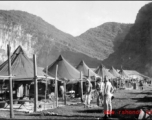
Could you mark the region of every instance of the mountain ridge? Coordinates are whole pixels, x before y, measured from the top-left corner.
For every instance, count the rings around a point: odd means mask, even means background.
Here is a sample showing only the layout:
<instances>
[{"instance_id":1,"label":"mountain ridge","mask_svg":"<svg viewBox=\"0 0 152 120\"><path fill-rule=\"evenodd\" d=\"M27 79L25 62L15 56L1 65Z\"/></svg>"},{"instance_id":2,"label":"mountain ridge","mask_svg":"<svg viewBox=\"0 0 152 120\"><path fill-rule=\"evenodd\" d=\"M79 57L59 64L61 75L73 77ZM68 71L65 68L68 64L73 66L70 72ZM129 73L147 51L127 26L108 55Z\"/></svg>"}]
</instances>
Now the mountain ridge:
<instances>
[{"instance_id":1,"label":"mountain ridge","mask_svg":"<svg viewBox=\"0 0 152 120\"><path fill-rule=\"evenodd\" d=\"M79 36L75 37L69 34L65 33L58 29L54 26L46 22L41 18L35 15L33 15L27 12L22 11L10 10L11 11L0 10L0 19L2 30L1 28L0 44L1 48L6 50L5 47L8 42L11 42L11 46L12 46L14 50L17 45L25 46L23 47L27 50L26 51L30 50L30 54L37 54L39 66L44 67L54 61L60 54L64 54L69 61L74 65L76 65L81 59L86 60L88 65L92 67L97 67L101 62L103 60L109 56L111 54L117 49L119 45L116 43L120 44L123 40L128 31L132 25L131 24L127 25L122 24L113 22L111 23L106 23L99 26L93 29L87 31ZM5 28L9 30L6 32L4 31ZM7 39L7 35L8 36L12 37L9 39ZM3 56L6 52L2 52ZM3 43L5 43L5 46L3 46Z\"/></svg>"}]
</instances>

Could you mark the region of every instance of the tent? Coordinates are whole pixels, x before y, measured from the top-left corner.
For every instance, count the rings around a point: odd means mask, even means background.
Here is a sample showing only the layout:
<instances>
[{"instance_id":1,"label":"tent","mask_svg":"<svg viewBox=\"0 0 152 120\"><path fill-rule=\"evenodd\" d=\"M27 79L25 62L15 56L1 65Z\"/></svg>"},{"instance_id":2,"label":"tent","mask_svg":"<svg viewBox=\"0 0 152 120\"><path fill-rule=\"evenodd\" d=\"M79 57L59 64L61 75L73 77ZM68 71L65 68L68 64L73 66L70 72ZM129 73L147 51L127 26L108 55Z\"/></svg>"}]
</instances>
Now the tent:
<instances>
[{"instance_id":1,"label":"tent","mask_svg":"<svg viewBox=\"0 0 152 120\"><path fill-rule=\"evenodd\" d=\"M119 73L122 79L123 78L128 78L128 76L126 72L122 69L119 71Z\"/></svg>"},{"instance_id":2,"label":"tent","mask_svg":"<svg viewBox=\"0 0 152 120\"><path fill-rule=\"evenodd\" d=\"M142 79L150 79L150 77L144 75L134 70L124 70L130 78L132 78L137 79L135 78Z\"/></svg>"},{"instance_id":3,"label":"tent","mask_svg":"<svg viewBox=\"0 0 152 120\"><path fill-rule=\"evenodd\" d=\"M102 75L106 75L107 77L112 79L115 78L108 70L109 69L107 69L101 64L95 71L95 73L102 77Z\"/></svg>"},{"instance_id":4,"label":"tent","mask_svg":"<svg viewBox=\"0 0 152 120\"><path fill-rule=\"evenodd\" d=\"M55 77L56 69L56 65L58 65L58 69L57 74L58 79L65 79L70 81L67 83L75 83L79 81L80 79L80 72L76 69L66 60L65 59L62 55L60 55L57 60L53 62L49 67L48 65L48 74L51 76ZM46 68L43 70L46 71Z\"/></svg>"},{"instance_id":5,"label":"tent","mask_svg":"<svg viewBox=\"0 0 152 120\"><path fill-rule=\"evenodd\" d=\"M116 77L120 77L120 75L113 67L113 65L109 71L112 75Z\"/></svg>"},{"instance_id":6,"label":"tent","mask_svg":"<svg viewBox=\"0 0 152 120\"><path fill-rule=\"evenodd\" d=\"M26 81L33 80L34 76L34 73L33 64L32 60L29 59L24 51L20 45L13 53L11 57L11 62L12 68L11 66L12 70L13 80L18 81ZM0 75L4 76L8 76L8 60L5 61L5 62L0 65ZM47 76L41 69L37 68L37 75L40 76Z\"/></svg>"},{"instance_id":7,"label":"tent","mask_svg":"<svg viewBox=\"0 0 152 120\"><path fill-rule=\"evenodd\" d=\"M89 70L89 74L90 78L92 76L98 76L93 70L89 68L83 60L77 65L76 69L82 72L85 77L88 77L88 72Z\"/></svg>"}]
</instances>

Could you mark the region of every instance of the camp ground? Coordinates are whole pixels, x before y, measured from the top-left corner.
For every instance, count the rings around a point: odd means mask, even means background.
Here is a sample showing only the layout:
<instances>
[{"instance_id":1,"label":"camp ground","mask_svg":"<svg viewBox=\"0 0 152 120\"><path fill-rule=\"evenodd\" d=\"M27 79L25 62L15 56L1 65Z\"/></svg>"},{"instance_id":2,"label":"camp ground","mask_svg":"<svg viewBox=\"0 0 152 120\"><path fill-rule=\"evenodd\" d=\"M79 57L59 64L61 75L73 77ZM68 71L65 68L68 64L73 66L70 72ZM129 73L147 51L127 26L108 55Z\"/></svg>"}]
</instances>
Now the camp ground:
<instances>
[{"instance_id":1,"label":"camp ground","mask_svg":"<svg viewBox=\"0 0 152 120\"><path fill-rule=\"evenodd\" d=\"M35 55L33 55L33 61L27 57L26 53L21 46L18 46L15 51L11 55L9 50L10 46L8 44L8 58L5 62L0 65L0 102L0 110L2 114L0 114L0 118L6 118L25 119L23 118L30 119L102 119L103 113L103 106L97 106L96 101L97 95L95 90L96 82L96 78L100 77L102 80L104 76L107 76L111 83L116 88L115 93L115 97L112 101L113 107L113 115L111 119L138 119L138 117L144 117L139 113L137 114L135 113L130 114L125 112L126 109L129 112L143 110L143 113L143 114L147 114L144 111L151 109L149 105L146 101L151 100L151 94L149 94L151 90L151 78L140 73L134 70L122 70L124 69L117 70L112 66L108 70L102 63L93 70L82 60L76 67L73 66L61 55L51 64L45 68L38 67L36 61ZM83 104L85 96L85 84L87 78L92 82L93 88L92 93L91 108L84 108ZM62 94L61 85L64 90ZM131 105L134 104L134 107ZM118 112L121 111L121 114ZM150 114L147 116L151 116Z\"/></svg>"},{"instance_id":2,"label":"camp ground","mask_svg":"<svg viewBox=\"0 0 152 120\"><path fill-rule=\"evenodd\" d=\"M152 120L152 27L152 1L63 1L0 1L0 120L4 119L13 120L20 120L25 119L34 120L47 119L51 120L58 119L63 120L80 119L84 120Z\"/></svg>"}]
</instances>

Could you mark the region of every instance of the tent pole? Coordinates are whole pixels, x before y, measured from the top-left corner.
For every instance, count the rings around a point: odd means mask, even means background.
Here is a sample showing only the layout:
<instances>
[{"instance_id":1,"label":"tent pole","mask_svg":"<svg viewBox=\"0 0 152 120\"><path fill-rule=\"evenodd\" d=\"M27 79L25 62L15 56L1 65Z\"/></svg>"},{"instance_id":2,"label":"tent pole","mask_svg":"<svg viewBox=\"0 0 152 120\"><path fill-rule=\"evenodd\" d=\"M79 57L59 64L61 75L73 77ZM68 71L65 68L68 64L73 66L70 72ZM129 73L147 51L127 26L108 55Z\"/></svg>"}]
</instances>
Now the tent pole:
<instances>
[{"instance_id":1,"label":"tent pole","mask_svg":"<svg viewBox=\"0 0 152 120\"><path fill-rule=\"evenodd\" d=\"M46 107L46 102L47 90L47 80L46 78L45 90L45 101L44 110ZM48 65L46 68L46 74L48 74Z\"/></svg>"},{"instance_id":2,"label":"tent pole","mask_svg":"<svg viewBox=\"0 0 152 120\"><path fill-rule=\"evenodd\" d=\"M2 102L4 100L2 88L3 87L3 83L4 79L3 79L1 87L1 91L2 97Z\"/></svg>"},{"instance_id":3,"label":"tent pole","mask_svg":"<svg viewBox=\"0 0 152 120\"><path fill-rule=\"evenodd\" d=\"M9 77L9 87L10 101L10 118L14 118L13 104L13 97L12 84L12 78L13 77ZM11 76L12 72L11 67L11 62L10 49L11 49L9 44L8 46L7 44L7 48L8 52L7 50L8 56L8 75Z\"/></svg>"},{"instance_id":4,"label":"tent pole","mask_svg":"<svg viewBox=\"0 0 152 120\"><path fill-rule=\"evenodd\" d=\"M83 80L82 75L82 70L80 73L80 80L81 92L81 102L83 102L83 82L82 78Z\"/></svg>"},{"instance_id":5,"label":"tent pole","mask_svg":"<svg viewBox=\"0 0 152 120\"><path fill-rule=\"evenodd\" d=\"M102 68L102 80L104 83L104 72Z\"/></svg>"},{"instance_id":6,"label":"tent pole","mask_svg":"<svg viewBox=\"0 0 152 120\"><path fill-rule=\"evenodd\" d=\"M57 78L58 66L59 65L56 65L56 69L55 80L55 93L56 103L56 107L58 107L58 85L57 81L58 83Z\"/></svg>"},{"instance_id":7,"label":"tent pole","mask_svg":"<svg viewBox=\"0 0 152 120\"><path fill-rule=\"evenodd\" d=\"M90 78L90 69L88 69L88 78Z\"/></svg>"},{"instance_id":8,"label":"tent pole","mask_svg":"<svg viewBox=\"0 0 152 120\"><path fill-rule=\"evenodd\" d=\"M94 82L95 84L94 83L96 89L96 75L95 78Z\"/></svg>"},{"instance_id":9,"label":"tent pole","mask_svg":"<svg viewBox=\"0 0 152 120\"><path fill-rule=\"evenodd\" d=\"M64 105L66 105L66 80L64 83Z\"/></svg>"},{"instance_id":10,"label":"tent pole","mask_svg":"<svg viewBox=\"0 0 152 120\"><path fill-rule=\"evenodd\" d=\"M3 101L2 89L3 82L2 81L1 90L2 99Z\"/></svg>"},{"instance_id":11,"label":"tent pole","mask_svg":"<svg viewBox=\"0 0 152 120\"><path fill-rule=\"evenodd\" d=\"M34 69L34 112L37 112L37 108L38 96L38 91L37 78L37 65L36 56L34 53L33 57Z\"/></svg>"}]
</instances>

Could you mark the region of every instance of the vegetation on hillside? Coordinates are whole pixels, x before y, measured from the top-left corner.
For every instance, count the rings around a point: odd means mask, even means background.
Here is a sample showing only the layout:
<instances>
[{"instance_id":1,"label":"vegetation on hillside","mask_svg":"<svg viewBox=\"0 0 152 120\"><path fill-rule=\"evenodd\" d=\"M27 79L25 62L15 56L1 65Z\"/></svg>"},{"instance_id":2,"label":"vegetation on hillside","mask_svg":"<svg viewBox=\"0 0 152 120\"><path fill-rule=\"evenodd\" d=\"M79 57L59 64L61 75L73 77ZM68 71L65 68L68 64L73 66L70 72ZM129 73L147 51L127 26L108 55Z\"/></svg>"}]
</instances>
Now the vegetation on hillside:
<instances>
[{"instance_id":1,"label":"vegetation on hillside","mask_svg":"<svg viewBox=\"0 0 152 120\"><path fill-rule=\"evenodd\" d=\"M116 50L122 42L130 29L132 25L130 24L124 24L112 22L107 22L95 28L93 28L87 31L78 37L82 39L85 44L84 45L90 49L95 56L97 56L102 59L102 60L106 58Z\"/></svg>"},{"instance_id":2,"label":"vegetation on hillside","mask_svg":"<svg viewBox=\"0 0 152 120\"><path fill-rule=\"evenodd\" d=\"M126 36L124 41L122 42L117 51L104 61L104 63L110 66L111 65L116 65L114 66L120 68L121 64L122 65L124 69L133 69L137 70L146 75L152 76L151 69L152 71L152 38L152 15L152 3L149 3L141 8L138 13L136 19L135 23Z\"/></svg>"}]
</instances>

